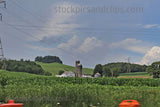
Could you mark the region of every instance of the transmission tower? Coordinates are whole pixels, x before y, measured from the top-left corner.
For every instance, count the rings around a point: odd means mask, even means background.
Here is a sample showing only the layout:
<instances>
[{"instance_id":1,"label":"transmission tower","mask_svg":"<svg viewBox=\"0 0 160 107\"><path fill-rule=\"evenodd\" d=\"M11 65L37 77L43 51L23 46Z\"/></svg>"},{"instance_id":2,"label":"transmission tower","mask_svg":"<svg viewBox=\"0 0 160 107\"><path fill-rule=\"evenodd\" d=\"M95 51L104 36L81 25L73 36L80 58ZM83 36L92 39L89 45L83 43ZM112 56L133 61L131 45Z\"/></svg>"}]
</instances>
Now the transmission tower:
<instances>
[{"instance_id":1,"label":"transmission tower","mask_svg":"<svg viewBox=\"0 0 160 107\"><path fill-rule=\"evenodd\" d=\"M0 37L0 60L3 64L1 69L2 69L6 70L6 66L4 54L2 45L1 36ZM6 7L6 1L4 1L0 0L0 4L3 4L4 6L5 9ZM0 13L0 21L2 21L2 13Z\"/></svg>"},{"instance_id":2,"label":"transmission tower","mask_svg":"<svg viewBox=\"0 0 160 107\"><path fill-rule=\"evenodd\" d=\"M127 73L130 73L131 71L130 61L130 57L128 57L128 61L127 68Z\"/></svg>"}]
</instances>

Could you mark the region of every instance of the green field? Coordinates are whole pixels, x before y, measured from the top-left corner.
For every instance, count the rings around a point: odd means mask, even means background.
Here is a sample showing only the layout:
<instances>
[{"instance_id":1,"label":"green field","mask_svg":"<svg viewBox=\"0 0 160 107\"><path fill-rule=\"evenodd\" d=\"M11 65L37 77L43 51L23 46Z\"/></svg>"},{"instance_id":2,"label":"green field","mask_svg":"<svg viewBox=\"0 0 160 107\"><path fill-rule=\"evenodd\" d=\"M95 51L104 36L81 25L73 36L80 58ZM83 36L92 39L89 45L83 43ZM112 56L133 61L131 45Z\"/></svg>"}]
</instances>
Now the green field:
<instances>
[{"instance_id":1,"label":"green field","mask_svg":"<svg viewBox=\"0 0 160 107\"><path fill-rule=\"evenodd\" d=\"M22 107L118 107L121 101L125 100L130 99L138 100L140 102L141 106L142 107L159 107L160 105L160 80L158 79L143 79L139 78L139 79L117 78L65 78L58 78L51 76L46 77L48 76L35 75L26 73L14 72L2 71L1 69L0 74L0 102L2 103L6 103L9 99L13 99L18 103L22 103L25 105Z\"/></svg>"},{"instance_id":2,"label":"green field","mask_svg":"<svg viewBox=\"0 0 160 107\"><path fill-rule=\"evenodd\" d=\"M47 63L35 62L40 65L41 65L44 70L52 73L53 75L54 76L59 74L57 73L61 70L66 71L70 71L75 72L75 67L74 67L67 65L56 63ZM85 68L83 68L83 73L86 73L92 75L93 73L93 69Z\"/></svg>"},{"instance_id":3,"label":"green field","mask_svg":"<svg viewBox=\"0 0 160 107\"><path fill-rule=\"evenodd\" d=\"M120 73L119 76L151 76L146 72L133 72L131 73Z\"/></svg>"}]
</instances>

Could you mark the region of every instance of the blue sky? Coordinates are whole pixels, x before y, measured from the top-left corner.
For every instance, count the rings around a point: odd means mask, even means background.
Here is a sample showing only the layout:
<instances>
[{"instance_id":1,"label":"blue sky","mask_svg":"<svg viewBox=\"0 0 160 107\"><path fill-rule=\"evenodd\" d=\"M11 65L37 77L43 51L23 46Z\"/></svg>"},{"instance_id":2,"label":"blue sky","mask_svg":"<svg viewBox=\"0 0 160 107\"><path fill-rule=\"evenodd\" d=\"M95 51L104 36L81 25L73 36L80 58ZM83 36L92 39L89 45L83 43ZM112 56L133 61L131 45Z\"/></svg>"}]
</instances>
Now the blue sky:
<instances>
[{"instance_id":1,"label":"blue sky","mask_svg":"<svg viewBox=\"0 0 160 107\"><path fill-rule=\"evenodd\" d=\"M97 64L104 64L112 62L127 62L127 59L130 58L130 62L133 63L144 64L148 65L155 61L160 61L160 46L159 42L160 26L160 16L159 12L160 8L159 5L160 1L156 0L88 0L20 0L6 0L7 4L7 9L4 9L2 3L0 6L0 11L3 15L3 20L0 24L0 36L1 36L4 49L5 57L9 59L21 59L21 58L33 60L37 56L54 55L58 56L63 60L64 64L70 65L74 65L75 60L79 59L84 67L93 67ZM96 10L96 8L103 9L107 9L104 11L100 10ZM143 13L142 10L134 12L137 9L143 9ZM77 12L73 10L78 9ZM73 9L71 12L71 7ZM68 11L65 9L69 9Z\"/></svg>"}]
</instances>

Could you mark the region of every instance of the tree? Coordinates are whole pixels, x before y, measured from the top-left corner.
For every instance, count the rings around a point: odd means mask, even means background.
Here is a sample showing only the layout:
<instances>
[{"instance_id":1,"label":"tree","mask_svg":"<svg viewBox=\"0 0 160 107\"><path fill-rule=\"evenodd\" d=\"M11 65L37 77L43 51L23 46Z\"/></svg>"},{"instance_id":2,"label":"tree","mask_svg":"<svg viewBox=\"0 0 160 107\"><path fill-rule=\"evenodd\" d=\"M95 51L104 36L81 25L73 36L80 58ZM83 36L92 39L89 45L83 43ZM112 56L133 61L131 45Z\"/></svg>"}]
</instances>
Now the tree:
<instances>
[{"instance_id":1,"label":"tree","mask_svg":"<svg viewBox=\"0 0 160 107\"><path fill-rule=\"evenodd\" d=\"M160 78L160 60L159 62L155 62L151 64L151 65L147 67L146 71L152 75L153 75L153 78Z\"/></svg>"},{"instance_id":2,"label":"tree","mask_svg":"<svg viewBox=\"0 0 160 107\"><path fill-rule=\"evenodd\" d=\"M59 57L55 56L47 56L41 57L43 56L37 56L35 59L35 61L46 63L56 63L54 62L62 64L63 63Z\"/></svg>"},{"instance_id":3,"label":"tree","mask_svg":"<svg viewBox=\"0 0 160 107\"><path fill-rule=\"evenodd\" d=\"M106 77L113 77L111 78L119 76L120 69L118 68L110 68L105 66L104 68L103 66L103 75Z\"/></svg>"},{"instance_id":4,"label":"tree","mask_svg":"<svg viewBox=\"0 0 160 107\"><path fill-rule=\"evenodd\" d=\"M103 73L103 69L102 71L103 67L101 64L97 64L99 65L96 65L94 69L93 74L94 76L96 73L100 73L102 77Z\"/></svg>"},{"instance_id":5,"label":"tree","mask_svg":"<svg viewBox=\"0 0 160 107\"><path fill-rule=\"evenodd\" d=\"M63 74L64 72L65 71L61 70L59 71L59 75Z\"/></svg>"},{"instance_id":6,"label":"tree","mask_svg":"<svg viewBox=\"0 0 160 107\"><path fill-rule=\"evenodd\" d=\"M128 68L128 63L120 62L116 63L110 63L103 66L106 66L110 68L110 69L113 68L118 68L120 71L120 73L126 73ZM147 67L146 65L130 64L130 68L131 72L145 72Z\"/></svg>"},{"instance_id":7,"label":"tree","mask_svg":"<svg viewBox=\"0 0 160 107\"><path fill-rule=\"evenodd\" d=\"M35 61L41 62L43 58L42 56L37 56L35 59Z\"/></svg>"},{"instance_id":8,"label":"tree","mask_svg":"<svg viewBox=\"0 0 160 107\"><path fill-rule=\"evenodd\" d=\"M110 68L105 66L104 68L103 66L103 75L106 77L111 77L112 74Z\"/></svg>"},{"instance_id":9,"label":"tree","mask_svg":"<svg viewBox=\"0 0 160 107\"><path fill-rule=\"evenodd\" d=\"M120 69L116 68L112 68L111 70L112 76L112 78L115 77L119 76Z\"/></svg>"},{"instance_id":10,"label":"tree","mask_svg":"<svg viewBox=\"0 0 160 107\"><path fill-rule=\"evenodd\" d=\"M11 60L6 60L6 62L5 62L7 66L6 69L6 70L11 71L21 72L25 72L35 74L43 75L44 73L44 71L41 66L35 63L36 62L28 61L30 60L25 61L19 60L21 61ZM3 63L1 61L0 63L0 67L2 67ZM46 73L46 75L50 75L52 74Z\"/></svg>"}]
</instances>

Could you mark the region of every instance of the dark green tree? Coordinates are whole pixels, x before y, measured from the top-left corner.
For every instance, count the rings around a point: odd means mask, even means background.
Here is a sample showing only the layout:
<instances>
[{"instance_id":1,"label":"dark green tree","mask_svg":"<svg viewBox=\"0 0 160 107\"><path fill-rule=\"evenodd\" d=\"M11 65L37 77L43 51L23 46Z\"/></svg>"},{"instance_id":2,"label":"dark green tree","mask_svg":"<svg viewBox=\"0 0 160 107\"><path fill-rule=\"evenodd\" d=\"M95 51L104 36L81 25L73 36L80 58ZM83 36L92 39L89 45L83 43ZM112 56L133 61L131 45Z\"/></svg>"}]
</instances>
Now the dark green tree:
<instances>
[{"instance_id":1,"label":"dark green tree","mask_svg":"<svg viewBox=\"0 0 160 107\"><path fill-rule=\"evenodd\" d=\"M94 69L93 74L94 76L96 73L100 73L102 77L103 73L103 69L102 71L103 67L101 64L97 64L99 65L96 65Z\"/></svg>"},{"instance_id":2,"label":"dark green tree","mask_svg":"<svg viewBox=\"0 0 160 107\"><path fill-rule=\"evenodd\" d=\"M146 71L154 77L152 78L160 78L160 61L156 62L155 62L151 64L151 65L147 67Z\"/></svg>"},{"instance_id":3,"label":"dark green tree","mask_svg":"<svg viewBox=\"0 0 160 107\"><path fill-rule=\"evenodd\" d=\"M119 68L113 68L111 69L112 77L116 77L119 76L120 70Z\"/></svg>"},{"instance_id":4,"label":"dark green tree","mask_svg":"<svg viewBox=\"0 0 160 107\"><path fill-rule=\"evenodd\" d=\"M103 66L103 75L106 77L111 77L112 75L110 68L105 66L104 68Z\"/></svg>"},{"instance_id":5,"label":"dark green tree","mask_svg":"<svg viewBox=\"0 0 160 107\"><path fill-rule=\"evenodd\" d=\"M65 71L61 70L59 71L59 75L63 74L64 72Z\"/></svg>"},{"instance_id":6,"label":"dark green tree","mask_svg":"<svg viewBox=\"0 0 160 107\"><path fill-rule=\"evenodd\" d=\"M56 63L54 62L59 63L63 64L61 63L63 63L59 57L55 56L48 56L40 57L42 56L37 56L35 59L35 61L46 63Z\"/></svg>"}]
</instances>

